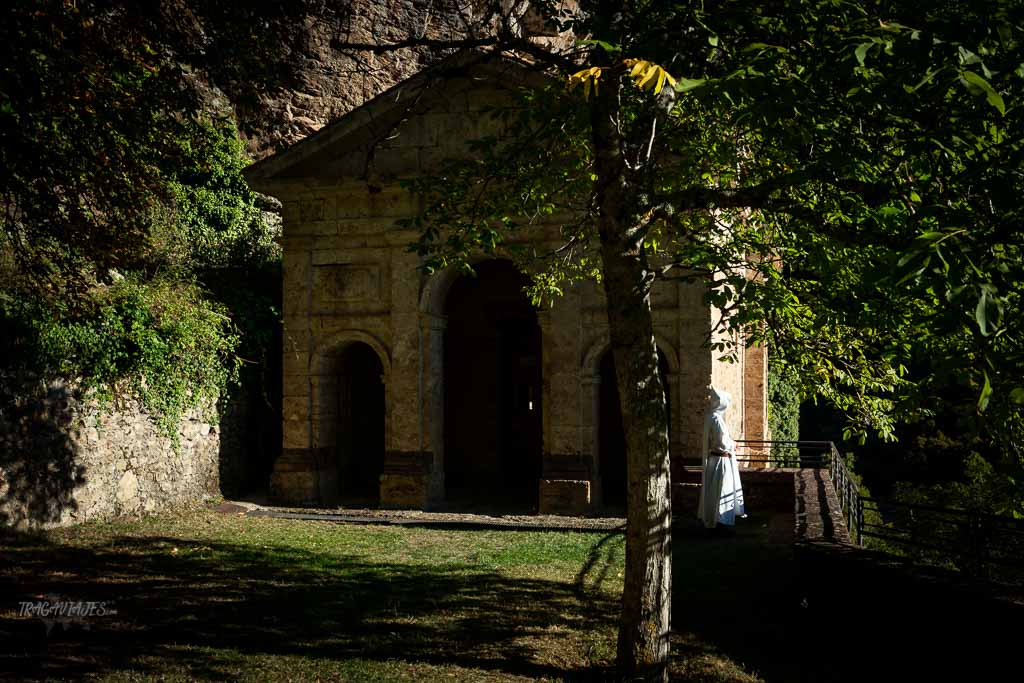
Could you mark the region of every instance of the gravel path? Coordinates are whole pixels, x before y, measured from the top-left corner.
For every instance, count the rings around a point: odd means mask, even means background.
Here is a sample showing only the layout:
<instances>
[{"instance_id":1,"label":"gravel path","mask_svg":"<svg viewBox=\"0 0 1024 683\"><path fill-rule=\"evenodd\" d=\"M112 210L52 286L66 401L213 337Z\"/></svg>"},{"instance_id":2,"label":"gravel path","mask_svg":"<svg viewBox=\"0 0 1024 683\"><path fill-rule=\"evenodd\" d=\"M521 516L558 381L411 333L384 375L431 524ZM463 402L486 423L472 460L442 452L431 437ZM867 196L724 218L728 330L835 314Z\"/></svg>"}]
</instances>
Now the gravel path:
<instances>
[{"instance_id":1,"label":"gravel path","mask_svg":"<svg viewBox=\"0 0 1024 683\"><path fill-rule=\"evenodd\" d=\"M492 528L534 530L585 531L624 531L626 519L617 517L573 517L549 515L507 514L496 515L461 512L433 512L409 510L386 510L367 508L312 508L280 507L240 501L227 501L217 509L226 513L245 512L246 516L298 519L354 524L374 524L420 526L435 526L439 528Z\"/></svg>"}]
</instances>

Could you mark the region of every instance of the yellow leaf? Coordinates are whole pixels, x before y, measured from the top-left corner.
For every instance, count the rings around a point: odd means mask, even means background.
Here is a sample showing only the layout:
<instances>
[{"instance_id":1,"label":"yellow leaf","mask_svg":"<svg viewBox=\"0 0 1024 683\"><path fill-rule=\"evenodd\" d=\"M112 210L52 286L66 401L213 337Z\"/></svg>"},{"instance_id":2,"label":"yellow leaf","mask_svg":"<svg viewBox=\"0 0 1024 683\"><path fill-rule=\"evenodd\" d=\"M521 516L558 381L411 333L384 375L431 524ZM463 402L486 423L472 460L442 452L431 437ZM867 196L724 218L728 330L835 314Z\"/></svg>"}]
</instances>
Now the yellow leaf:
<instances>
[{"instance_id":1,"label":"yellow leaf","mask_svg":"<svg viewBox=\"0 0 1024 683\"><path fill-rule=\"evenodd\" d=\"M654 89L655 94L659 94L663 88L667 75L667 74L662 68L658 74L657 82Z\"/></svg>"},{"instance_id":2,"label":"yellow leaf","mask_svg":"<svg viewBox=\"0 0 1024 683\"><path fill-rule=\"evenodd\" d=\"M644 60L630 58L623 60L624 65L630 68L629 76L634 79L636 86L641 89L653 89L655 94L659 94L667 82L674 87L677 81L660 65Z\"/></svg>"},{"instance_id":3,"label":"yellow leaf","mask_svg":"<svg viewBox=\"0 0 1024 683\"><path fill-rule=\"evenodd\" d=\"M639 81L637 85L639 88L644 89L648 82L657 75L658 71L662 68L655 64L652 64L644 76L642 80Z\"/></svg>"},{"instance_id":4,"label":"yellow leaf","mask_svg":"<svg viewBox=\"0 0 1024 683\"><path fill-rule=\"evenodd\" d=\"M588 99L592 88L596 95L598 85L598 81L602 72L605 67L591 67L572 74L569 78L568 86L570 91L578 85L582 83L584 87L584 97Z\"/></svg>"}]
</instances>

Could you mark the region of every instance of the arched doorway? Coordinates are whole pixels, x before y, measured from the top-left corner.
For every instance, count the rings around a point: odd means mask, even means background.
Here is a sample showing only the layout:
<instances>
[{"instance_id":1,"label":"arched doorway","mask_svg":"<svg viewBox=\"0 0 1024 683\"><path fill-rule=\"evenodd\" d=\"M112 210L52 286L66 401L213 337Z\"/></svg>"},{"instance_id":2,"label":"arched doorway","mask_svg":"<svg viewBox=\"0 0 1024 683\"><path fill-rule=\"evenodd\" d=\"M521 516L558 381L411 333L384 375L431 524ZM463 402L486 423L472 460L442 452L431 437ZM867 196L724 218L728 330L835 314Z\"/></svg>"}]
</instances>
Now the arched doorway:
<instances>
[{"instance_id":1,"label":"arched doorway","mask_svg":"<svg viewBox=\"0 0 1024 683\"><path fill-rule=\"evenodd\" d=\"M626 503L627 477L626 470L626 444L621 415L621 409L615 371L613 354L609 348L601 358L599 365L599 378L598 451L602 501L603 505L614 508L624 507ZM672 416L671 401L671 393L668 385L669 365L663 352L658 349L658 370L666 398L667 415ZM672 423L669 419L669 430L671 435Z\"/></svg>"},{"instance_id":2,"label":"arched doorway","mask_svg":"<svg viewBox=\"0 0 1024 683\"><path fill-rule=\"evenodd\" d=\"M380 475L383 469L385 442L385 400L384 369L376 351L366 343L352 342L340 353L337 365L337 444L339 493L346 502L374 504L379 500Z\"/></svg>"},{"instance_id":3,"label":"arched doorway","mask_svg":"<svg viewBox=\"0 0 1024 683\"><path fill-rule=\"evenodd\" d=\"M541 468L542 431L541 408L541 334L535 310L522 290L530 281L508 261L486 261L475 266L476 275L457 278L448 293L444 311L447 318L444 371L444 442L446 495L450 501L533 507L536 501Z\"/></svg>"}]
</instances>

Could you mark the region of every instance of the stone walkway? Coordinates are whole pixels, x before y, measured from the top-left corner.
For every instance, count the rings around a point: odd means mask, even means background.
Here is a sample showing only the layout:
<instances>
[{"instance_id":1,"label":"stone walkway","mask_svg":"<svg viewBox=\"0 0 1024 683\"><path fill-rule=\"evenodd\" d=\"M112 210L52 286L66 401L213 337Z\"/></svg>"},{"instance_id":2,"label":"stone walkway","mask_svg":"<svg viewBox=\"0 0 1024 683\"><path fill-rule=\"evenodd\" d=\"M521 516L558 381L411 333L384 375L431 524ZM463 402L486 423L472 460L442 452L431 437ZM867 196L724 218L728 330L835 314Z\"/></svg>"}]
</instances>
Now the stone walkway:
<instances>
[{"instance_id":1,"label":"stone walkway","mask_svg":"<svg viewBox=\"0 0 1024 683\"><path fill-rule=\"evenodd\" d=\"M486 514L463 512L434 512L411 510L386 510L367 508L315 508L281 507L241 501L227 501L216 509L225 513L241 513L255 517L268 517L354 524L370 524L420 526L434 526L440 528L488 528L528 530L579 531L608 531L625 529L625 519L620 517L571 517L550 515L502 514Z\"/></svg>"},{"instance_id":2,"label":"stone walkway","mask_svg":"<svg viewBox=\"0 0 1024 683\"><path fill-rule=\"evenodd\" d=\"M339 508L335 509L280 507L241 501L227 501L217 508L218 512L258 517L304 520L359 525L385 525L427 527L442 529L548 531L590 531L625 532L626 519L620 517L574 517L547 515L501 514L484 514L464 512L430 512L410 510L382 510L366 508ZM732 535L739 541L776 545L790 545L794 539L794 516L790 513L761 513L740 521L734 530L720 530L726 535ZM686 515L677 518L674 525L675 535L679 537L703 537L707 535L698 520Z\"/></svg>"}]
</instances>

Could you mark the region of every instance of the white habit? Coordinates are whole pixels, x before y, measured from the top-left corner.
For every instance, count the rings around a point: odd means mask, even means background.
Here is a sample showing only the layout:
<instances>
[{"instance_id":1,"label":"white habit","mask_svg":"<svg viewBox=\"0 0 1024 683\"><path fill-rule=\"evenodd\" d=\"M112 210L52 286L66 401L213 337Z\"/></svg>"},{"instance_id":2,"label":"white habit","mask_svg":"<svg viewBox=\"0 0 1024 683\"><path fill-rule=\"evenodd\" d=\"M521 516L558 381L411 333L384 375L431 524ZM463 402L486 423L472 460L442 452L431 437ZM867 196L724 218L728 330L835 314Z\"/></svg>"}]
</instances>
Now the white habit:
<instances>
[{"instance_id":1,"label":"white habit","mask_svg":"<svg viewBox=\"0 0 1024 683\"><path fill-rule=\"evenodd\" d=\"M731 401L728 392L712 388L711 399L705 423L702 459L703 472L699 506L699 515L706 528L714 528L717 524L734 525L736 517L745 515L743 495L735 453L736 444L729 435L723 416Z\"/></svg>"}]
</instances>

